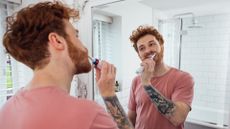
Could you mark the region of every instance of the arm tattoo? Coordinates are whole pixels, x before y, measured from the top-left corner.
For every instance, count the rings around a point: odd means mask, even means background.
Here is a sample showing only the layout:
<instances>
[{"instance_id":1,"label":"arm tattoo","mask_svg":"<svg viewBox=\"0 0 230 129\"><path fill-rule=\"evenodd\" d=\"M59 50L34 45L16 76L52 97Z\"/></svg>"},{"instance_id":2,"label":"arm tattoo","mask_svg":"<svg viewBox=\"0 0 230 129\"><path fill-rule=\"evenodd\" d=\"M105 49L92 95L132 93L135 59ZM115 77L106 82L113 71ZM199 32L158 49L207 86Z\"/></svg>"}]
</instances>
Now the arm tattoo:
<instances>
[{"instance_id":1,"label":"arm tattoo","mask_svg":"<svg viewBox=\"0 0 230 129\"><path fill-rule=\"evenodd\" d=\"M131 123L128 119L128 118L125 113L125 112L120 104L119 100L118 100L117 96L112 96L110 97L103 97L103 99L107 108L109 112L112 116L117 124L119 128L120 129L134 129Z\"/></svg>"},{"instance_id":2,"label":"arm tattoo","mask_svg":"<svg viewBox=\"0 0 230 129\"><path fill-rule=\"evenodd\" d=\"M146 91L149 96L151 100L156 106L160 113L167 116L171 115L174 112L175 108L175 104L171 101L167 99L162 95L153 87L150 85L146 85L148 86L144 86L145 91Z\"/></svg>"}]
</instances>

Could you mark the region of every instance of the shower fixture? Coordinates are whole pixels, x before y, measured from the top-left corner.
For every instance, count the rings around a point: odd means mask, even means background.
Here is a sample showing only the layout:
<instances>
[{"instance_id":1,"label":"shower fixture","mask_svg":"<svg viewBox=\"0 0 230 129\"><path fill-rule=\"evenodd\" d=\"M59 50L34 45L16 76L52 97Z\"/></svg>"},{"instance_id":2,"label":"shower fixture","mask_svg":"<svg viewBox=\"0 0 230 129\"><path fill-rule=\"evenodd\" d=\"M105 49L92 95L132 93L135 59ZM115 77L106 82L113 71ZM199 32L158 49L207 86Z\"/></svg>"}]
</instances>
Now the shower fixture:
<instances>
[{"instance_id":1,"label":"shower fixture","mask_svg":"<svg viewBox=\"0 0 230 129\"><path fill-rule=\"evenodd\" d=\"M190 12L186 12L188 13L183 13L174 15L173 18L177 18L181 19L184 18L188 18L190 15L192 22L191 20L191 25L187 26L187 28L192 28L190 29L197 28L202 28L202 26L197 24L199 23L198 22L196 18L195 17L194 13Z\"/></svg>"},{"instance_id":2,"label":"shower fixture","mask_svg":"<svg viewBox=\"0 0 230 129\"><path fill-rule=\"evenodd\" d=\"M188 28L203 28L201 27L203 26L199 25L198 24L197 18L196 20L195 17L192 17L192 25L189 25Z\"/></svg>"},{"instance_id":3,"label":"shower fixture","mask_svg":"<svg viewBox=\"0 0 230 129\"><path fill-rule=\"evenodd\" d=\"M194 13L190 12L187 12L185 13L176 14L172 17L175 18L179 18L188 17L189 15L193 17L194 17Z\"/></svg>"},{"instance_id":4,"label":"shower fixture","mask_svg":"<svg viewBox=\"0 0 230 129\"><path fill-rule=\"evenodd\" d=\"M202 27L197 24L198 23L196 19L195 20L195 16L194 13L190 12L186 12L188 13L183 13L174 15L173 18L174 19L179 19L180 21L180 37L179 44L178 48L179 46L179 50L178 65L178 69L181 69L181 63L182 47L182 40L184 35L187 35L188 31L186 30L184 30L184 19L182 18L191 18L192 21L191 22L192 24L186 27L190 29L200 28Z\"/></svg>"}]
</instances>

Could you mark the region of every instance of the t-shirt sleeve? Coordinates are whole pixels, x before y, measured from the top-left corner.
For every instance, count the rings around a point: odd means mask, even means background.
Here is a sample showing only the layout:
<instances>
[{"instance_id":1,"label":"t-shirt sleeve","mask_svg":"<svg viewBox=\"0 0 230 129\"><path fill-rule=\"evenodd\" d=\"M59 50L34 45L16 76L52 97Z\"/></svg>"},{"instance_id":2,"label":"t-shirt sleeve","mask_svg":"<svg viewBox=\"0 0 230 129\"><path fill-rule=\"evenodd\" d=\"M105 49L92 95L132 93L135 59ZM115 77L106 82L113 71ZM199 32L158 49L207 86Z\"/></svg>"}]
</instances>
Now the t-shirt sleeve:
<instances>
[{"instance_id":1,"label":"t-shirt sleeve","mask_svg":"<svg viewBox=\"0 0 230 129\"><path fill-rule=\"evenodd\" d=\"M192 102L193 98L194 90L194 81L191 75L187 73L184 73L178 80L175 86L176 86L174 90L174 92L172 96L172 101L178 101L183 102L191 107Z\"/></svg>"},{"instance_id":2,"label":"t-shirt sleeve","mask_svg":"<svg viewBox=\"0 0 230 129\"><path fill-rule=\"evenodd\" d=\"M117 124L116 124L111 116L102 108L101 107L98 111L97 116L96 114L95 118L92 123L90 129L118 129L118 128Z\"/></svg>"},{"instance_id":3,"label":"t-shirt sleeve","mask_svg":"<svg viewBox=\"0 0 230 129\"><path fill-rule=\"evenodd\" d=\"M135 88L137 84L137 78L135 78L132 82L132 84L130 90L130 95L128 105L128 109L132 111L136 111L136 106L135 93L134 95Z\"/></svg>"}]
</instances>

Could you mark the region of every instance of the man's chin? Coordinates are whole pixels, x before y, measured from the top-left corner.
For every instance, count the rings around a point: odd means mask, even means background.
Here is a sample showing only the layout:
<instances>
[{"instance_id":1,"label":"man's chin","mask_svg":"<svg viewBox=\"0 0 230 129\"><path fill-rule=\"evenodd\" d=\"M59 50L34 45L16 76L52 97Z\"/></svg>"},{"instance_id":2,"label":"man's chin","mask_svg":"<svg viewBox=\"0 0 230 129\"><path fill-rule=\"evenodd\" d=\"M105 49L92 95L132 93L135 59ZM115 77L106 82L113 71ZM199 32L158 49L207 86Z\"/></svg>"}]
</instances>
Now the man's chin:
<instances>
[{"instance_id":1,"label":"man's chin","mask_svg":"<svg viewBox=\"0 0 230 129\"><path fill-rule=\"evenodd\" d=\"M87 65L87 66L82 67L77 70L75 74L79 74L86 73L90 72L92 70L92 66L91 65Z\"/></svg>"}]
</instances>

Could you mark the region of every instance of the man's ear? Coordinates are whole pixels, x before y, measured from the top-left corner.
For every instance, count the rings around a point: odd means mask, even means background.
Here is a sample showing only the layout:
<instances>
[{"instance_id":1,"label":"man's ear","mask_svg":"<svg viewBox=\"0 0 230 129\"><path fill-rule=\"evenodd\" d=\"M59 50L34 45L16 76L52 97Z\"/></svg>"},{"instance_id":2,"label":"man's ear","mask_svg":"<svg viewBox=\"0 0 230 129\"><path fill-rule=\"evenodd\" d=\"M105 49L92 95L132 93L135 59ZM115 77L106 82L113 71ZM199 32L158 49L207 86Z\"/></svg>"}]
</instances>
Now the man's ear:
<instances>
[{"instance_id":1,"label":"man's ear","mask_svg":"<svg viewBox=\"0 0 230 129\"><path fill-rule=\"evenodd\" d=\"M52 32L48 35L48 40L51 46L52 45L55 49L59 50L63 50L65 48L65 44L66 42L64 38L56 33Z\"/></svg>"}]
</instances>

